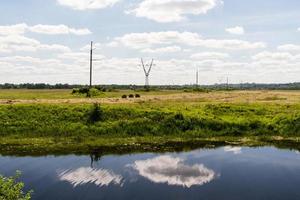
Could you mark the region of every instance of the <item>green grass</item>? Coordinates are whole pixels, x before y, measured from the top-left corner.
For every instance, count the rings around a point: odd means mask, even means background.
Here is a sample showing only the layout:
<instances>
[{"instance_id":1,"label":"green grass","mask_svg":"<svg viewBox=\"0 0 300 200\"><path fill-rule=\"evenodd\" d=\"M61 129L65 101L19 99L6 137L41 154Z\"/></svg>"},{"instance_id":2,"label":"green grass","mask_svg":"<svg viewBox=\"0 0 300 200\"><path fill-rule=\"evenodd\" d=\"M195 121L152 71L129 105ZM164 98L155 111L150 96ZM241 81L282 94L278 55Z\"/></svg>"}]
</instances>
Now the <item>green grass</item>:
<instances>
[{"instance_id":1,"label":"green grass","mask_svg":"<svg viewBox=\"0 0 300 200\"><path fill-rule=\"evenodd\" d=\"M64 99L81 98L85 98L85 95L72 95L72 90L70 89L1 89L0 92L0 99L7 99L16 100L20 99L24 100L45 99ZM120 90L122 91L105 92L101 94L98 98L120 98L124 94L128 95L137 93L143 95L141 96L152 95L164 95L178 93L182 92L180 91L167 91L169 90L163 91L153 91L147 92L143 91L125 90Z\"/></svg>"},{"instance_id":2,"label":"green grass","mask_svg":"<svg viewBox=\"0 0 300 200\"><path fill-rule=\"evenodd\" d=\"M63 105L39 104L32 104L0 105L0 142L2 151L42 151L63 151L68 152L85 151L105 147L121 146L145 149L149 143L152 148L169 142L182 143L193 141L223 141L236 139L236 141L253 140L258 141L262 139L279 138L297 141L300 136L300 104L283 105L279 104L212 104L193 102L154 102L131 104L121 104L103 105L97 109L92 105L86 104L67 104Z\"/></svg>"}]
</instances>

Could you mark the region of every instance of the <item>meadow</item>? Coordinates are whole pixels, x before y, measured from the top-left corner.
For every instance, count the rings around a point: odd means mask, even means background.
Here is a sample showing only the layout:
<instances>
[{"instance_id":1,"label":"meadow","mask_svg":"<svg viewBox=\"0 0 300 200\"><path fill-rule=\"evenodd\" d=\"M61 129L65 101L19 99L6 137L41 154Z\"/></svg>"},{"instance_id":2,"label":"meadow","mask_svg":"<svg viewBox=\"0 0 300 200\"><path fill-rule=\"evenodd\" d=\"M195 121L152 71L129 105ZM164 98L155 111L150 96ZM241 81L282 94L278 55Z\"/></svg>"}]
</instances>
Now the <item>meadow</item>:
<instances>
[{"instance_id":1,"label":"meadow","mask_svg":"<svg viewBox=\"0 0 300 200\"><path fill-rule=\"evenodd\" d=\"M124 99L120 97L124 94L138 93L135 91L121 91L107 92L96 98L88 98L78 95L72 95L70 90L10 90L0 90L0 99L0 151L5 152L70 152L86 152L104 148L135 149L143 149L147 150L176 148L184 143L191 145L196 145L196 143L225 142L252 145L260 144L264 142L273 143L280 141L291 142L298 146L300 139L300 92L296 91L222 91L200 92L169 91L139 92L141 98Z\"/></svg>"}]
</instances>

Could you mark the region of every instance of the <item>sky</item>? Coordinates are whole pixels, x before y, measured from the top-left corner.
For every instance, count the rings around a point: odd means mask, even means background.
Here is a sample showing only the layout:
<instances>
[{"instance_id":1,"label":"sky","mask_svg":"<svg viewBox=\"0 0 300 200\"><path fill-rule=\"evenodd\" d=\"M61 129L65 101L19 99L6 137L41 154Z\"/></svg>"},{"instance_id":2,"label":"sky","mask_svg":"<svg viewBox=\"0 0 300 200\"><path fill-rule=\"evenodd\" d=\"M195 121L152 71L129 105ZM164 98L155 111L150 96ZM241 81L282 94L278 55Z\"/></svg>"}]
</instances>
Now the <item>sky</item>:
<instances>
[{"instance_id":1,"label":"sky","mask_svg":"<svg viewBox=\"0 0 300 200\"><path fill-rule=\"evenodd\" d=\"M0 0L0 83L50 83L89 84L89 45L92 40L95 45L94 55L93 84L132 84L143 85L145 80L144 72L141 65L141 57L147 65L154 58L154 65L150 74L150 84L156 85L175 84L194 84L196 80L196 71L199 70L199 84L206 84L224 83L228 77L230 83L287 83L300 81L300 0L294 0L129 0Z\"/></svg>"}]
</instances>

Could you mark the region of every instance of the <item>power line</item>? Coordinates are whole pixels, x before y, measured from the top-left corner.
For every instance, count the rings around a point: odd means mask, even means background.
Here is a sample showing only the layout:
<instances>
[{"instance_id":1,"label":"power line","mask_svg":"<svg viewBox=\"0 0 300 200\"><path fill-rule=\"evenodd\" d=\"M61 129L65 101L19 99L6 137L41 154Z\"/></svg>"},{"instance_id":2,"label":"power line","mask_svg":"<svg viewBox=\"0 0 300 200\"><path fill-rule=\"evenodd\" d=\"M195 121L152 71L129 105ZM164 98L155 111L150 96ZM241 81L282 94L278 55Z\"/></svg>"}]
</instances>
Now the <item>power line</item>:
<instances>
[{"instance_id":1,"label":"power line","mask_svg":"<svg viewBox=\"0 0 300 200\"><path fill-rule=\"evenodd\" d=\"M145 87L149 87L149 78L152 67L154 64L153 65L154 59L152 59L150 65L147 64L146 66L145 65L142 57L141 60L141 64L143 68L145 75ZM148 70L146 70L146 67L147 66L149 66Z\"/></svg>"}]
</instances>

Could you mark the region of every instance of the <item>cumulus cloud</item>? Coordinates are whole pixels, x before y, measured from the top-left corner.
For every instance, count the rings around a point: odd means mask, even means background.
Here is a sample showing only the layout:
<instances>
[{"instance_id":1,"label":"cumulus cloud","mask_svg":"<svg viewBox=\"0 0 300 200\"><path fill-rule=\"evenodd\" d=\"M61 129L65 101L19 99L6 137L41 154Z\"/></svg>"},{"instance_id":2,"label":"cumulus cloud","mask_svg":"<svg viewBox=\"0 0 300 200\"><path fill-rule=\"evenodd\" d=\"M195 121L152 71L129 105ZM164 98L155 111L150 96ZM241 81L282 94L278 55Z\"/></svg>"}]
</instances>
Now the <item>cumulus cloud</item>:
<instances>
[{"instance_id":1,"label":"cumulus cloud","mask_svg":"<svg viewBox=\"0 0 300 200\"><path fill-rule=\"evenodd\" d=\"M3 26L0 26L0 35L21 35L25 33L26 32L32 32L42 34L53 35L66 34L83 35L87 35L92 33L89 29L85 28L84 29L80 29L72 28L62 24L58 25L44 25L40 24L32 26L30 26L24 23L19 24Z\"/></svg>"},{"instance_id":2,"label":"cumulus cloud","mask_svg":"<svg viewBox=\"0 0 300 200\"><path fill-rule=\"evenodd\" d=\"M210 10L216 7L219 3L223 2L219 0L144 0L135 7L135 8L126 12L133 14L138 17L144 17L151 20L162 23L173 22L177 22L186 19L186 15L195 15L206 14Z\"/></svg>"},{"instance_id":3,"label":"cumulus cloud","mask_svg":"<svg viewBox=\"0 0 300 200\"><path fill-rule=\"evenodd\" d=\"M216 60L229 58L229 54L225 53L213 52L204 52L200 53L193 54L190 56L192 59L199 60L205 60L216 59Z\"/></svg>"},{"instance_id":4,"label":"cumulus cloud","mask_svg":"<svg viewBox=\"0 0 300 200\"><path fill-rule=\"evenodd\" d=\"M24 23L20 24L12 25L0 26L0 35L17 35L24 34L28 26Z\"/></svg>"},{"instance_id":5,"label":"cumulus cloud","mask_svg":"<svg viewBox=\"0 0 300 200\"><path fill-rule=\"evenodd\" d=\"M140 52L147 53L169 53L180 52L182 50L181 47L177 46L167 46L169 47L155 48L150 48L144 49Z\"/></svg>"},{"instance_id":6,"label":"cumulus cloud","mask_svg":"<svg viewBox=\"0 0 300 200\"><path fill-rule=\"evenodd\" d=\"M266 44L262 42L252 42L241 40L233 40L211 39L206 39L196 33L188 32L167 31L165 32L159 32L137 33L132 33L126 34L121 37L115 38L115 42L119 42L118 43L128 47L138 49L151 47L155 45L171 45L178 44L191 46L198 47L212 48L219 49L236 50L255 49L265 48Z\"/></svg>"},{"instance_id":7,"label":"cumulus cloud","mask_svg":"<svg viewBox=\"0 0 300 200\"><path fill-rule=\"evenodd\" d=\"M71 51L69 47L63 45L55 44L50 44L52 45L47 44L43 44L38 41L38 40L30 38L20 35L9 35L7 36L0 36L0 52L6 53L10 53L18 51L27 52L35 52L38 50L52 51L67 52Z\"/></svg>"},{"instance_id":8,"label":"cumulus cloud","mask_svg":"<svg viewBox=\"0 0 300 200\"><path fill-rule=\"evenodd\" d=\"M91 31L88 29L79 29L71 28L65 25L45 25L40 24L33 26L27 28L31 31L31 32L43 34L53 35L66 34L82 35L86 35L91 34Z\"/></svg>"},{"instance_id":9,"label":"cumulus cloud","mask_svg":"<svg viewBox=\"0 0 300 200\"><path fill-rule=\"evenodd\" d=\"M111 185L109 184L121 185L123 177L120 175L118 175L111 171L109 171L105 169L95 169L88 167L82 167L77 169L68 171L68 170L63 172L58 175L60 180L62 181L66 181L73 185L74 187L85 184L92 183L99 187L106 186Z\"/></svg>"},{"instance_id":10,"label":"cumulus cloud","mask_svg":"<svg viewBox=\"0 0 300 200\"><path fill-rule=\"evenodd\" d=\"M265 51L260 53L259 53L253 56L253 60L275 60L280 61L287 60L291 60L295 57L289 53L285 52L271 52Z\"/></svg>"},{"instance_id":11,"label":"cumulus cloud","mask_svg":"<svg viewBox=\"0 0 300 200\"><path fill-rule=\"evenodd\" d=\"M68 7L75 10L90 10L101 9L112 6L121 0L57 0L57 3L60 5Z\"/></svg>"},{"instance_id":12,"label":"cumulus cloud","mask_svg":"<svg viewBox=\"0 0 300 200\"><path fill-rule=\"evenodd\" d=\"M236 27L227 28L226 31L231 34L239 35L243 35L245 32L244 28L240 26L236 26Z\"/></svg>"},{"instance_id":13,"label":"cumulus cloud","mask_svg":"<svg viewBox=\"0 0 300 200\"><path fill-rule=\"evenodd\" d=\"M138 172L142 176L156 183L166 183L169 185L175 185L189 188L194 185L203 185L208 183L212 181L216 176L215 172L213 170L206 168L203 164L199 164L189 165L185 164L183 159L179 158L175 158L170 156L161 156L150 159L135 161L133 166Z\"/></svg>"},{"instance_id":14,"label":"cumulus cloud","mask_svg":"<svg viewBox=\"0 0 300 200\"><path fill-rule=\"evenodd\" d=\"M276 48L280 51L293 52L300 52L300 45L290 44L284 44L286 45L281 45Z\"/></svg>"}]
</instances>

